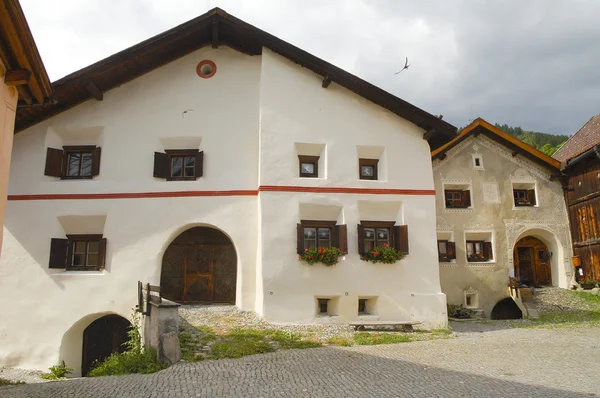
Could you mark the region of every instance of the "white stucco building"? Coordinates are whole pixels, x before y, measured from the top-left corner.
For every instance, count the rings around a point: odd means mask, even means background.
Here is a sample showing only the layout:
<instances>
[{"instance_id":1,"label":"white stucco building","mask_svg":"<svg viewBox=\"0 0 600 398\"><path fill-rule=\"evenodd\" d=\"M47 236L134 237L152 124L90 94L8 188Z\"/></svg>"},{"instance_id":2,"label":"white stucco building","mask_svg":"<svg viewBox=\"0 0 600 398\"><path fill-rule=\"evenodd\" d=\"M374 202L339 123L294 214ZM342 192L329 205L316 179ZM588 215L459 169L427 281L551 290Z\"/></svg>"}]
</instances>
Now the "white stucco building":
<instances>
[{"instance_id":1,"label":"white stucco building","mask_svg":"<svg viewBox=\"0 0 600 398\"><path fill-rule=\"evenodd\" d=\"M18 115L11 172L0 274L0 301L6 322L0 323L0 365L44 368L63 360L78 372L90 362L90 342L102 329L120 333L104 316L114 314L127 318L136 304L136 281L160 285L165 297L184 302L228 302L277 323L347 322L362 317L384 320L418 320L427 328L444 327L447 323L445 295L441 292L436 248L435 197L430 150L449 141L457 131L452 125L360 79L217 9L55 82L56 107L40 107ZM396 264L375 264L362 261L358 230L377 233L377 244L408 242L409 255ZM297 250L311 245L313 232L320 235L319 245L342 247L347 252L336 266L306 265L298 260Z\"/></svg>"},{"instance_id":2,"label":"white stucco building","mask_svg":"<svg viewBox=\"0 0 600 398\"><path fill-rule=\"evenodd\" d=\"M448 303L482 311L489 318L498 303L512 296L508 287L509 277L513 277L523 286L558 286L567 289L572 283L573 273L568 218L560 178L560 162L498 129L482 119L478 119L462 130L455 139L432 152L436 197L438 252L442 290L447 296Z\"/></svg>"}]
</instances>

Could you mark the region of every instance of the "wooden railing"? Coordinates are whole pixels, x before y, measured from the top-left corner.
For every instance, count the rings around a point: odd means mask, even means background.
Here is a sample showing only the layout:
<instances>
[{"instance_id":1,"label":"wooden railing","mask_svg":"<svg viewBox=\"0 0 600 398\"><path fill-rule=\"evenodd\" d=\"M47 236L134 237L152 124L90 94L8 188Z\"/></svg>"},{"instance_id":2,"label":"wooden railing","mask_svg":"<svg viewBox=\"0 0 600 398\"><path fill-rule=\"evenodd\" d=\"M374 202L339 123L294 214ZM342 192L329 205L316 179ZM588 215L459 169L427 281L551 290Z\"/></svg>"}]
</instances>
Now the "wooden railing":
<instances>
[{"instance_id":1,"label":"wooden railing","mask_svg":"<svg viewBox=\"0 0 600 398\"><path fill-rule=\"evenodd\" d=\"M150 304L151 302L159 304L162 303L162 297L160 291L160 286L151 285L148 283L144 284L140 281L138 281L138 302L136 306L136 311L141 313L143 315L149 315L151 307Z\"/></svg>"},{"instance_id":2,"label":"wooden railing","mask_svg":"<svg viewBox=\"0 0 600 398\"><path fill-rule=\"evenodd\" d=\"M516 298L520 297L519 296L519 288L520 284L518 280L517 279L513 277L509 277L509 283L508 285L511 290L511 295L513 294L513 290Z\"/></svg>"}]
</instances>

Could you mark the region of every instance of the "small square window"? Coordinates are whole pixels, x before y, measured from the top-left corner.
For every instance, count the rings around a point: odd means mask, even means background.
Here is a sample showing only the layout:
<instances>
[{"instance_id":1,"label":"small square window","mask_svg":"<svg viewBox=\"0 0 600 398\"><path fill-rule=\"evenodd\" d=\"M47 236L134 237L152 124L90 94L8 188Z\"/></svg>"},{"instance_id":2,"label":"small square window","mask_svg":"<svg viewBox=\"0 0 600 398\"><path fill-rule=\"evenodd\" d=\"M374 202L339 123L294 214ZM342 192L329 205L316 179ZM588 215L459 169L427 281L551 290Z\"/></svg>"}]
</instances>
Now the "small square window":
<instances>
[{"instance_id":1,"label":"small square window","mask_svg":"<svg viewBox=\"0 0 600 398\"><path fill-rule=\"evenodd\" d=\"M63 150L62 169L61 178L66 179L91 179L98 174L100 157L100 148L93 146L64 146Z\"/></svg>"},{"instance_id":2,"label":"small square window","mask_svg":"<svg viewBox=\"0 0 600 398\"><path fill-rule=\"evenodd\" d=\"M332 231L335 226L335 222L321 221L304 221L303 219L302 224L304 240L304 249L311 249L323 247L332 248Z\"/></svg>"},{"instance_id":3,"label":"small square window","mask_svg":"<svg viewBox=\"0 0 600 398\"><path fill-rule=\"evenodd\" d=\"M299 176L301 177L318 178L318 168L319 156L312 156L298 155L299 161Z\"/></svg>"},{"instance_id":4,"label":"small square window","mask_svg":"<svg viewBox=\"0 0 600 398\"><path fill-rule=\"evenodd\" d=\"M358 313L363 315L366 314L367 314L366 308L367 304L367 299L359 299L358 302Z\"/></svg>"},{"instance_id":5,"label":"small square window","mask_svg":"<svg viewBox=\"0 0 600 398\"><path fill-rule=\"evenodd\" d=\"M525 206L535 206L536 202L536 197L534 189L513 189L513 193L514 203L516 207Z\"/></svg>"},{"instance_id":6,"label":"small square window","mask_svg":"<svg viewBox=\"0 0 600 398\"><path fill-rule=\"evenodd\" d=\"M446 208L467 208L471 206L470 190L455 190L445 189L444 194Z\"/></svg>"},{"instance_id":7,"label":"small square window","mask_svg":"<svg viewBox=\"0 0 600 398\"><path fill-rule=\"evenodd\" d=\"M318 301L318 306L319 314L328 314L328 304L330 300L330 299L323 298L319 298Z\"/></svg>"},{"instance_id":8,"label":"small square window","mask_svg":"<svg viewBox=\"0 0 600 398\"><path fill-rule=\"evenodd\" d=\"M378 180L378 159L365 159L361 158L359 161L359 175L360 179L371 180Z\"/></svg>"},{"instance_id":9,"label":"small square window","mask_svg":"<svg viewBox=\"0 0 600 398\"><path fill-rule=\"evenodd\" d=\"M165 150L165 154L155 154L154 176L165 178L170 181L185 180L196 180L202 176L203 162L203 152L200 152L196 149L183 149L179 150Z\"/></svg>"},{"instance_id":10,"label":"small square window","mask_svg":"<svg viewBox=\"0 0 600 398\"><path fill-rule=\"evenodd\" d=\"M105 247L103 243L102 235L69 235L68 237L67 258L66 269L77 270L98 270L101 266L101 259L104 255Z\"/></svg>"},{"instance_id":11,"label":"small square window","mask_svg":"<svg viewBox=\"0 0 600 398\"><path fill-rule=\"evenodd\" d=\"M483 160L481 155L479 154L475 155L472 155L473 161L473 168L476 170L484 170L483 165Z\"/></svg>"}]
</instances>

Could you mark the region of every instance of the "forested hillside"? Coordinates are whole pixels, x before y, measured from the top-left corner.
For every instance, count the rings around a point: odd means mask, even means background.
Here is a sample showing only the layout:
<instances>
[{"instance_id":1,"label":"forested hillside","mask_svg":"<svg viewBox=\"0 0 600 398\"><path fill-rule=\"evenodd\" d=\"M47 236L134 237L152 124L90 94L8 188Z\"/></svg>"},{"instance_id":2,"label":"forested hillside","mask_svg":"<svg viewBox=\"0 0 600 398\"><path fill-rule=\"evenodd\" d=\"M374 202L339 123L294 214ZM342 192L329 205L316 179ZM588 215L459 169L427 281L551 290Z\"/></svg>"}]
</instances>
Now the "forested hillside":
<instances>
[{"instance_id":1,"label":"forested hillside","mask_svg":"<svg viewBox=\"0 0 600 398\"><path fill-rule=\"evenodd\" d=\"M512 127L505 124L501 125L497 123L494 126L532 146L550 156L552 156L558 149L569 137L566 135L556 135L531 131L526 131L519 127Z\"/></svg>"}]
</instances>

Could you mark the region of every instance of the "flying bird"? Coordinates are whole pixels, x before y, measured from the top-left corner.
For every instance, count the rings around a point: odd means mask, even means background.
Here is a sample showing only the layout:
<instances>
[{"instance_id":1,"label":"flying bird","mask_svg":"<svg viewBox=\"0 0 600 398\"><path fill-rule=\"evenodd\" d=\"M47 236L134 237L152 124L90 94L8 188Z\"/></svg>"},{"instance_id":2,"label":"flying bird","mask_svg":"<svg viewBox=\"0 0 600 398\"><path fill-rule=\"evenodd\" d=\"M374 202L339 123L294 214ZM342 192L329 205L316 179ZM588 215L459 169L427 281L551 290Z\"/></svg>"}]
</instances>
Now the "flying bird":
<instances>
[{"instance_id":1,"label":"flying bird","mask_svg":"<svg viewBox=\"0 0 600 398\"><path fill-rule=\"evenodd\" d=\"M405 64L403 68L399 71L394 74L398 74L407 69L408 69L410 65L408 61L408 57L406 57L405 62Z\"/></svg>"}]
</instances>

